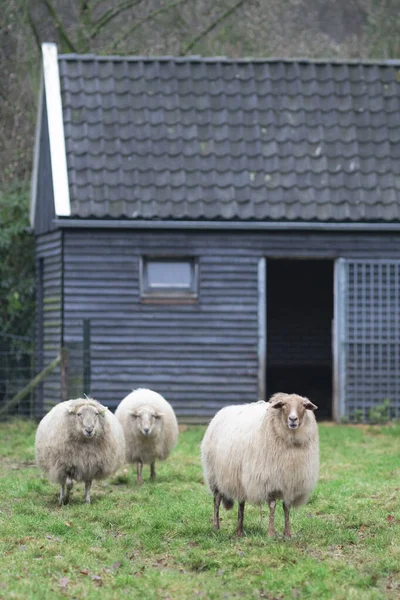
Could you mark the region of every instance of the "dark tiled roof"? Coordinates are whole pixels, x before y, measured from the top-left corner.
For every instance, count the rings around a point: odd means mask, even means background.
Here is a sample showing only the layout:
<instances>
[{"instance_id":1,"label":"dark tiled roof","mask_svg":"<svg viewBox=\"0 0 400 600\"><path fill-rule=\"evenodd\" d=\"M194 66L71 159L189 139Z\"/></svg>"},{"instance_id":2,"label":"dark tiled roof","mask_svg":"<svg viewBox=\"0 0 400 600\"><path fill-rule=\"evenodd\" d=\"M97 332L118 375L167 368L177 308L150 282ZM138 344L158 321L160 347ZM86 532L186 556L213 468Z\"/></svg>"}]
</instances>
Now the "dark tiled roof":
<instances>
[{"instance_id":1,"label":"dark tiled roof","mask_svg":"<svg viewBox=\"0 0 400 600\"><path fill-rule=\"evenodd\" d=\"M159 219L350 221L392 221L400 218L400 65L396 63L346 63L275 60L240 60L188 58L101 57L65 55L59 58L72 214L76 217Z\"/></svg>"}]
</instances>

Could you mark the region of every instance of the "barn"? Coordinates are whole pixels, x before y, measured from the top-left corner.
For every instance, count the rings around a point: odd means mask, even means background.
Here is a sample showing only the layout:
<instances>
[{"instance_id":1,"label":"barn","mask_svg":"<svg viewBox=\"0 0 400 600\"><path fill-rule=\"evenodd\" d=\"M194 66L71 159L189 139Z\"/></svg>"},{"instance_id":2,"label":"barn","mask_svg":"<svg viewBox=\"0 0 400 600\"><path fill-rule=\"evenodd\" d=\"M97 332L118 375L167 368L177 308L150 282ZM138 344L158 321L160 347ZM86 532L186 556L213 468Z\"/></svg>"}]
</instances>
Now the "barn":
<instances>
[{"instance_id":1,"label":"barn","mask_svg":"<svg viewBox=\"0 0 400 600\"><path fill-rule=\"evenodd\" d=\"M113 409L130 390L142 385L159 391L172 403L181 422L206 422L221 406L263 399L277 391L294 391L309 396L319 407L320 418L368 417L369 411L387 401L392 417L400 415L400 62L347 62L276 59L243 59L180 57L58 55L55 44L44 44L31 194L31 223L36 239L37 283L37 353L39 370L53 360L61 346L69 352L68 397L87 392ZM60 372L54 371L38 390L36 411L40 415L61 399Z\"/></svg>"}]
</instances>

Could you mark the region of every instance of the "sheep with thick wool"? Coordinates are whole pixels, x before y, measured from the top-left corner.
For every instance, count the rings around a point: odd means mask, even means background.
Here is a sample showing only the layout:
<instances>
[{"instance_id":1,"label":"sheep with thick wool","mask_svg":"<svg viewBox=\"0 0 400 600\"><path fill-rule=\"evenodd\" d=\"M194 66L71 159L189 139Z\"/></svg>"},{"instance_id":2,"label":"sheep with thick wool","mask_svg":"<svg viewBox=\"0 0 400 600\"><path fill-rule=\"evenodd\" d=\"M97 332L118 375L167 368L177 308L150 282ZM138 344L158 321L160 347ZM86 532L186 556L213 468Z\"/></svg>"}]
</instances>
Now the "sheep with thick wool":
<instances>
[{"instance_id":1,"label":"sheep with thick wool","mask_svg":"<svg viewBox=\"0 0 400 600\"><path fill-rule=\"evenodd\" d=\"M319 467L319 441L317 424L313 411L318 408L306 398L295 394L277 393L272 396L269 402L260 401L250 404L225 407L216 414L208 426L201 445L201 455L205 480L214 496L214 528L219 530L219 509L221 501L227 510L232 508L235 500L239 502L238 511L237 536L243 535L244 506L246 501L257 506L268 501L270 511L269 524L269 535L275 535L274 518L277 500L282 500L285 520L284 535L291 537L289 514L289 509L306 503L317 482Z\"/></svg>"},{"instance_id":2,"label":"sheep with thick wool","mask_svg":"<svg viewBox=\"0 0 400 600\"><path fill-rule=\"evenodd\" d=\"M178 423L172 406L157 392L140 387L132 392L121 401L116 410L115 415L122 425L126 442L126 462L137 464L137 479L138 485L142 485L142 464L150 464L151 472L151 481L156 479L155 460L164 460L168 457L178 440Z\"/></svg>"},{"instance_id":3,"label":"sheep with thick wool","mask_svg":"<svg viewBox=\"0 0 400 600\"><path fill-rule=\"evenodd\" d=\"M125 441L122 427L114 415L104 406L92 398L80 398L59 403L53 407L44 417L39 424L36 434L35 447L37 464L45 473L51 482L57 483L62 487L59 500L60 505L68 503L74 480L78 482L83 481L85 485L85 502L90 504L90 491L93 480L105 478L115 473L119 467L124 464L125 456Z\"/></svg>"}]
</instances>

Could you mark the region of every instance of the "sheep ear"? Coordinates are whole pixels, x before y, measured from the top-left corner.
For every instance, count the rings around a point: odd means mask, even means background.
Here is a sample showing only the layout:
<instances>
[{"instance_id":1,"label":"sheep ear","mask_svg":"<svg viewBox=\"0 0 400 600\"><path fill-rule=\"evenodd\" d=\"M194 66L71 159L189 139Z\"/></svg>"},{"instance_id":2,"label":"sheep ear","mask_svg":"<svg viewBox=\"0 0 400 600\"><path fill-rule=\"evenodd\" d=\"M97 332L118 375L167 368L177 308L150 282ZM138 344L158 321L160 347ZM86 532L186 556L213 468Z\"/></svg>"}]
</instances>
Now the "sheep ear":
<instances>
[{"instance_id":1,"label":"sheep ear","mask_svg":"<svg viewBox=\"0 0 400 600\"><path fill-rule=\"evenodd\" d=\"M99 414L103 415L104 414L108 411L108 407L101 406L103 407L100 409L99 410Z\"/></svg>"},{"instance_id":2,"label":"sheep ear","mask_svg":"<svg viewBox=\"0 0 400 600\"><path fill-rule=\"evenodd\" d=\"M286 396L282 393L275 393L269 400L269 402L272 408L282 408L282 405L283 407L285 403L284 400L284 396Z\"/></svg>"},{"instance_id":3,"label":"sheep ear","mask_svg":"<svg viewBox=\"0 0 400 600\"><path fill-rule=\"evenodd\" d=\"M282 401L276 401L272 403L270 403L272 408L276 408L274 409L282 408L284 406L284 402Z\"/></svg>"},{"instance_id":4,"label":"sheep ear","mask_svg":"<svg viewBox=\"0 0 400 600\"><path fill-rule=\"evenodd\" d=\"M318 407L310 401L309 400L305 400L303 403L303 405L305 409L314 411L318 409Z\"/></svg>"},{"instance_id":5,"label":"sheep ear","mask_svg":"<svg viewBox=\"0 0 400 600\"><path fill-rule=\"evenodd\" d=\"M159 413L155 413L154 416L157 419L161 419L159 418L163 417L164 413L157 412Z\"/></svg>"},{"instance_id":6,"label":"sheep ear","mask_svg":"<svg viewBox=\"0 0 400 600\"><path fill-rule=\"evenodd\" d=\"M67 408L67 412L71 414L77 413L76 412L76 407L69 405Z\"/></svg>"},{"instance_id":7,"label":"sheep ear","mask_svg":"<svg viewBox=\"0 0 400 600\"><path fill-rule=\"evenodd\" d=\"M139 417L138 416L138 413L134 410L132 411L130 411L131 416L135 418Z\"/></svg>"}]
</instances>

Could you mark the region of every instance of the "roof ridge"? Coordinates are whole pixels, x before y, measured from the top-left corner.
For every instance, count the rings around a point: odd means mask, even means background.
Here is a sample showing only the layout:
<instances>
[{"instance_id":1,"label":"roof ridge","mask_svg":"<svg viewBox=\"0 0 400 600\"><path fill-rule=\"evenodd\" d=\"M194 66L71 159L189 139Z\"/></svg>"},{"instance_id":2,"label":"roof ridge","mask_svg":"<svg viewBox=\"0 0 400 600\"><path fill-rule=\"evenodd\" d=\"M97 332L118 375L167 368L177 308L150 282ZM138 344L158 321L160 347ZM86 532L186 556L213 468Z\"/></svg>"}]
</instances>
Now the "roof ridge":
<instances>
[{"instance_id":1,"label":"roof ridge","mask_svg":"<svg viewBox=\"0 0 400 600\"><path fill-rule=\"evenodd\" d=\"M181 56L167 55L152 56L140 55L99 55L92 53L84 54L70 53L58 55L59 60L101 61L128 62L169 62L186 63L191 62L208 63L249 64L260 63L269 64L274 63L297 64L335 65L386 66L400 66L400 59L363 59L365 58L351 59L319 58L301 57L251 57L231 58L224 56L213 56L205 57L198 55Z\"/></svg>"}]
</instances>

